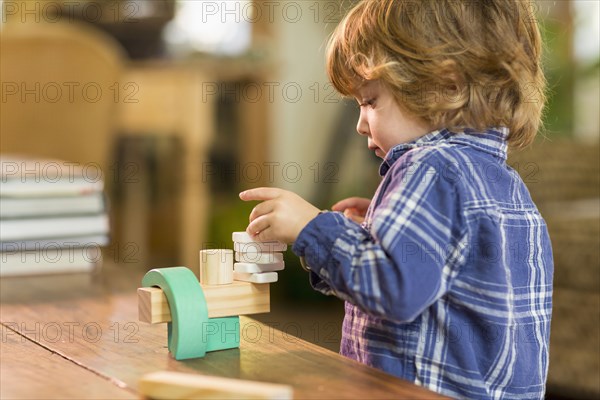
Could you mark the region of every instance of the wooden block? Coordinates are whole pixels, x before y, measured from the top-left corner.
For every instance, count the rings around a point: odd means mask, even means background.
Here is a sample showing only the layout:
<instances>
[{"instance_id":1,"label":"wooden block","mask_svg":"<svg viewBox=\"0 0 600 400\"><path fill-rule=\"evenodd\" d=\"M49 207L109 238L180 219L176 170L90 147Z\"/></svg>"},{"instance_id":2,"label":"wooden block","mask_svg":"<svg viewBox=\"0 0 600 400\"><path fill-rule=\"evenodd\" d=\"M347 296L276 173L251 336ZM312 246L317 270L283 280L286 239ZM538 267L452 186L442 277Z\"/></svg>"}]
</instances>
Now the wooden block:
<instances>
[{"instance_id":1,"label":"wooden block","mask_svg":"<svg viewBox=\"0 0 600 400\"><path fill-rule=\"evenodd\" d=\"M254 238L244 231L245 232L233 232L232 235L232 239L234 243L261 243L268 244L285 245L284 243L277 241L259 241Z\"/></svg>"},{"instance_id":2,"label":"wooden block","mask_svg":"<svg viewBox=\"0 0 600 400\"><path fill-rule=\"evenodd\" d=\"M279 252L287 250L287 245L283 243L277 242L260 242L240 243L234 242L234 251L242 253L261 253L265 252L268 253Z\"/></svg>"},{"instance_id":3,"label":"wooden block","mask_svg":"<svg viewBox=\"0 0 600 400\"><path fill-rule=\"evenodd\" d=\"M223 286L210 286L202 285L209 311L209 318L225 316L244 315L270 312L270 290L269 285L258 285L247 282L234 281L232 284Z\"/></svg>"},{"instance_id":4,"label":"wooden block","mask_svg":"<svg viewBox=\"0 0 600 400\"><path fill-rule=\"evenodd\" d=\"M234 271L233 276L234 276L234 280L239 281L250 282L258 284L265 284L277 282L278 278L277 272L252 273L242 273Z\"/></svg>"},{"instance_id":5,"label":"wooden block","mask_svg":"<svg viewBox=\"0 0 600 400\"><path fill-rule=\"evenodd\" d=\"M234 265L234 272L245 273L259 273L268 272L279 271L284 269L284 262L272 263L261 264L253 263L247 263L236 262Z\"/></svg>"},{"instance_id":6,"label":"wooden block","mask_svg":"<svg viewBox=\"0 0 600 400\"><path fill-rule=\"evenodd\" d=\"M161 371L144 375L139 382L138 388L141 394L147 398L156 399L250 399L254 400L265 399L277 399L284 400L293 398L293 387L285 385L210 376L166 371Z\"/></svg>"},{"instance_id":7,"label":"wooden block","mask_svg":"<svg viewBox=\"0 0 600 400\"><path fill-rule=\"evenodd\" d=\"M233 282L233 251L229 249L209 249L205 250L201 250L199 255L200 275L200 283L204 285L225 285Z\"/></svg>"},{"instance_id":8,"label":"wooden block","mask_svg":"<svg viewBox=\"0 0 600 400\"><path fill-rule=\"evenodd\" d=\"M137 288L138 296L138 317L140 321L153 324L157 323L170 322L171 320L171 315L167 299L161 288L153 287Z\"/></svg>"},{"instance_id":9,"label":"wooden block","mask_svg":"<svg viewBox=\"0 0 600 400\"><path fill-rule=\"evenodd\" d=\"M235 259L237 262L241 262L261 264L267 264L274 263L283 262L283 253L243 253L235 252Z\"/></svg>"},{"instance_id":10,"label":"wooden block","mask_svg":"<svg viewBox=\"0 0 600 400\"><path fill-rule=\"evenodd\" d=\"M203 290L207 305L209 318L213 318L240 315L244 315L270 312L270 285L257 284L239 281L235 281L230 285L201 285ZM171 321L171 315L167 299L162 290L154 287L138 288L138 309L140 321L150 323L165 323Z\"/></svg>"}]
</instances>

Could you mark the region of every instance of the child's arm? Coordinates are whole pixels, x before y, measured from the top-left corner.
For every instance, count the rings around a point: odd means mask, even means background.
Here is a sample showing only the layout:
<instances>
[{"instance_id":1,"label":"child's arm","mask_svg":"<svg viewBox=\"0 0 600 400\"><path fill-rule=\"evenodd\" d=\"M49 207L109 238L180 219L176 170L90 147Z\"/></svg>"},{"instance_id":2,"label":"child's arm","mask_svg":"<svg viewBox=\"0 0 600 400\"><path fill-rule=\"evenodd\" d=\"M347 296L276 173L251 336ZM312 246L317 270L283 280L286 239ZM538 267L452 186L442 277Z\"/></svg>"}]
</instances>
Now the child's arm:
<instances>
[{"instance_id":1,"label":"child's arm","mask_svg":"<svg viewBox=\"0 0 600 400\"><path fill-rule=\"evenodd\" d=\"M267 194L273 195L254 217L254 221L261 220L259 224L250 223L248 231L261 231L255 227L268 227L271 232L279 232L283 237L297 239L293 249L296 254L304 257L311 270L311 282L316 289L328 294L333 294L356 305L368 313L398 321L410 321L420 314L447 290L449 282L466 256L466 230L454 182L445 178L432 166L422 164L418 167L402 162L391 171L390 182L381 202L375 209L370 232L337 212L319 214L317 210L299 232L298 228L309 215L307 203L292 193L277 189L255 189L240 195L245 200L265 200ZM265 235L260 240L281 240L281 237Z\"/></svg>"},{"instance_id":2,"label":"child's arm","mask_svg":"<svg viewBox=\"0 0 600 400\"><path fill-rule=\"evenodd\" d=\"M338 213L325 213L312 220L300 234L293 249L296 254L304 257L306 262L311 268L311 282L315 288L325 293L332 293L356 305L367 313L402 322L411 321L446 292L452 279L457 273L467 256L468 231L463 216L460 198L455 181L447 179L431 165L409 166L397 165L392 171L388 187L380 203L375 207L370 232Z\"/></svg>"}]
</instances>

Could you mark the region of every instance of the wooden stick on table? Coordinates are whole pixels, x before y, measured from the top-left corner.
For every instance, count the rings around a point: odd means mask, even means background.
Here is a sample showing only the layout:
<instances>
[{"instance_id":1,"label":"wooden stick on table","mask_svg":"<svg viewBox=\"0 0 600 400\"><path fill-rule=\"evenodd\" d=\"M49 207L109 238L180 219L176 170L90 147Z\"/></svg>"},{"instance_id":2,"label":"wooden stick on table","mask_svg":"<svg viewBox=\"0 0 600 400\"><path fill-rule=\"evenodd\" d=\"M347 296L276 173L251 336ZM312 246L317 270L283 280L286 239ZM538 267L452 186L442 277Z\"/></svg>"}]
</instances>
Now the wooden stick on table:
<instances>
[{"instance_id":1,"label":"wooden stick on table","mask_svg":"<svg viewBox=\"0 0 600 400\"><path fill-rule=\"evenodd\" d=\"M164 371L144 375L139 383L139 389L142 395L152 399L240 399L272 399L284 400L293 398L293 390L291 386L253 381L183 373Z\"/></svg>"}]
</instances>

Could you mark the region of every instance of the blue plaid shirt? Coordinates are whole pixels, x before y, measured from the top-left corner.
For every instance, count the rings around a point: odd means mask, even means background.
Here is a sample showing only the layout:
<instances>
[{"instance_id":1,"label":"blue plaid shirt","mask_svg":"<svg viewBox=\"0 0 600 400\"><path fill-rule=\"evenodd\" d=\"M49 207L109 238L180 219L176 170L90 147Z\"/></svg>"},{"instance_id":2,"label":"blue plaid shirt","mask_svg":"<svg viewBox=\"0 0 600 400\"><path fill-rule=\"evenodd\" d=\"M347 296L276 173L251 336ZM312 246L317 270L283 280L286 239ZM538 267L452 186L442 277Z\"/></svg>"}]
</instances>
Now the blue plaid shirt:
<instances>
[{"instance_id":1,"label":"blue plaid shirt","mask_svg":"<svg viewBox=\"0 0 600 400\"><path fill-rule=\"evenodd\" d=\"M311 267L310 280L314 288L322 293L334 295L346 301L341 347L341 354L448 396L472 399L540 399L544 396L547 373L551 310L553 265L551 245L546 226L519 175L506 164L507 130L503 128L479 133L468 130L462 133L452 133L446 130L432 132L412 142L398 145L388 153L379 171L383 177L362 226L335 212L323 213L310 222L300 234L292 250Z\"/></svg>"}]
</instances>

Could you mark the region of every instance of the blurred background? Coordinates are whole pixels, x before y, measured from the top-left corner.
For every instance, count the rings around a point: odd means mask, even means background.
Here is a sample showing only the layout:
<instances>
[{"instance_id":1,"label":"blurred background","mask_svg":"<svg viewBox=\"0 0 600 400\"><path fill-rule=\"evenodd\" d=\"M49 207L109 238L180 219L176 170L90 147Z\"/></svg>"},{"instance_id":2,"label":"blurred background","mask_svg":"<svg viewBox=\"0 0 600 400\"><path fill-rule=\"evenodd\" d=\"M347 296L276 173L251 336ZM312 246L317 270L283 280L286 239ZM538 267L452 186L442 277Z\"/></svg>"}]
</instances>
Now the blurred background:
<instances>
[{"instance_id":1,"label":"blurred background","mask_svg":"<svg viewBox=\"0 0 600 400\"><path fill-rule=\"evenodd\" d=\"M346 196L370 197L379 183L378 162L355 131L357 107L338 96L328 82L323 68L326 39L353 1L296 1L110 0L40 1L1 1L1 152L65 160L102 167L110 222L110 243L104 248L105 262L152 267L185 265L196 268L201 248L232 248L231 232L244 230L253 205L240 202L237 195L243 189L266 185L291 189L324 210ZM536 9L546 43L544 66L550 86L544 130L532 147L510 155L510 164L521 173L549 226L555 253L555 291L548 398L598 398L600 394L600 159L599 150L600 128L600 1L537 1ZM272 313L258 317L285 331L338 351L343 303L313 292L295 256L288 250L285 269L272 289Z\"/></svg>"}]
</instances>

